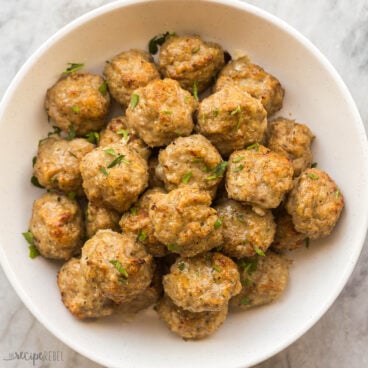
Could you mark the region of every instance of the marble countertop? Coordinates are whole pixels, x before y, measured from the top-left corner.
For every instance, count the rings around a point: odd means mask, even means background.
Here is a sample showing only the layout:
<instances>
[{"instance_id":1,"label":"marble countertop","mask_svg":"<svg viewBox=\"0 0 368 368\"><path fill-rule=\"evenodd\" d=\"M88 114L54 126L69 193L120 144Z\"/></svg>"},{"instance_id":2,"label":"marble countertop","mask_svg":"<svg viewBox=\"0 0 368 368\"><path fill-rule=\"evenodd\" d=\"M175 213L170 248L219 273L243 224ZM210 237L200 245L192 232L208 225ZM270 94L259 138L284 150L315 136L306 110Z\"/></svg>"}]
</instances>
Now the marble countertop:
<instances>
[{"instance_id":1,"label":"marble countertop","mask_svg":"<svg viewBox=\"0 0 368 368\"><path fill-rule=\"evenodd\" d=\"M311 40L333 64L344 80L356 101L367 130L368 130L368 4L367 0L330 0L318 1L296 0L250 0L248 2L266 10L288 22ZM359 368L368 367L368 267L368 243L366 238L365 246L358 263L346 287L330 309L313 328L292 345L275 356L257 366L257 368ZM21 66L35 50L40 45L61 27L88 11L111 1L107 0L0 0L0 98L4 94L7 87ZM52 335L34 318L14 292L2 270L0 268L0 350L1 368L32 367L32 362L17 360L6 362L3 357L14 351L55 351L61 353L63 362L43 363L42 367L61 367L96 368L101 366L92 362L70 349Z\"/></svg>"}]
</instances>

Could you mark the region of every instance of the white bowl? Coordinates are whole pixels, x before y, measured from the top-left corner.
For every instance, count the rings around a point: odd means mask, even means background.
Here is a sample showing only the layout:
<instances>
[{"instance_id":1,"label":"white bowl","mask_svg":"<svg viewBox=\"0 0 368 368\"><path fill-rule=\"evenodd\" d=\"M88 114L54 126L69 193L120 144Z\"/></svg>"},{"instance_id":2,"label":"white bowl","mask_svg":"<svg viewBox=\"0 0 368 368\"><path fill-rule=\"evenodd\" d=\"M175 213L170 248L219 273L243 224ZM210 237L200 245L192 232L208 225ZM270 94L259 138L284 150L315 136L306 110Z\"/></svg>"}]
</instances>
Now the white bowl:
<instances>
[{"instance_id":1,"label":"white bowl","mask_svg":"<svg viewBox=\"0 0 368 368\"><path fill-rule=\"evenodd\" d=\"M66 344L92 360L111 367L188 368L220 367L233 368L253 365L280 351L299 337L317 321L332 303L343 288L358 258L367 228L368 178L368 159L366 138L361 120L350 94L334 69L312 44L284 22L255 7L234 1L170 1L127 1L115 2L89 13L66 26L41 47L22 68L7 91L0 109L0 130L1 173L0 190L1 216L0 226L1 262L10 281L28 308L47 328ZM233 314L213 337L197 342L185 342L169 332L152 310L139 314L132 322L123 322L116 318L84 323L73 318L62 304L56 284L56 275L59 265L41 258L29 260L27 246L21 235L27 228L33 200L41 195L41 191L31 186L29 181L32 172L31 161L36 152L38 139L44 136L50 129L43 106L46 89L54 83L68 62L84 62L88 71L101 72L106 59L123 50L133 47L146 48L148 40L155 35L168 30L175 31L179 34L197 34L220 43L231 53L236 49L244 50L253 60L278 77L287 91L284 106L280 114L308 124L317 137L313 147L315 158L320 168L325 169L336 181L345 197L346 205L340 221L332 236L290 256L295 260L291 268L291 280L285 295L276 303L244 313Z\"/></svg>"}]
</instances>

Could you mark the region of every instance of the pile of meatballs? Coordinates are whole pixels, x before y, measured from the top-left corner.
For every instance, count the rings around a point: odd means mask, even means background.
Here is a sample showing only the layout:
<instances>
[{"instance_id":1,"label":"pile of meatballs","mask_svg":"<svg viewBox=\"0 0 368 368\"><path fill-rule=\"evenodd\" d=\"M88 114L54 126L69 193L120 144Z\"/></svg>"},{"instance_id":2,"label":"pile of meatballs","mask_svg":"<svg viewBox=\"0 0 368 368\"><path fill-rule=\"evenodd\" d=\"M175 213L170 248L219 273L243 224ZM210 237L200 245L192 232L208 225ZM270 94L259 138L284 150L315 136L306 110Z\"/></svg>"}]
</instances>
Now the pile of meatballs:
<instances>
[{"instance_id":1,"label":"pile of meatballs","mask_svg":"<svg viewBox=\"0 0 368 368\"><path fill-rule=\"evenodd\" d=\"M226 319L229 308L244 310L269 303L280 297L287 286L289 262L283 254L330 234L337 222L344 205L342 194L330 176L313 163L311 147L314 135L306 125L281 117L271 117L282 108L284 91L278 80L246 57L230 60L220 45L202 40L199 36L180 36L167 33L154 39L160 47L156 64L150 52L135 49L124 51L107 61L102 76L83 72L82 65L72 64L46 93L45 108L55 131L40 141L33 168L34 182L48 190L34 202L29 228L34 247L45 258L65 261L58 274L57 281L63 303L74 316L80 319L104 317L116 313L134 313L153 305L159 317L174 332L185 339L201 339L214 333ZM111 117L111 100L122 109L120 116Z\"/></svg>"}]
</instances>

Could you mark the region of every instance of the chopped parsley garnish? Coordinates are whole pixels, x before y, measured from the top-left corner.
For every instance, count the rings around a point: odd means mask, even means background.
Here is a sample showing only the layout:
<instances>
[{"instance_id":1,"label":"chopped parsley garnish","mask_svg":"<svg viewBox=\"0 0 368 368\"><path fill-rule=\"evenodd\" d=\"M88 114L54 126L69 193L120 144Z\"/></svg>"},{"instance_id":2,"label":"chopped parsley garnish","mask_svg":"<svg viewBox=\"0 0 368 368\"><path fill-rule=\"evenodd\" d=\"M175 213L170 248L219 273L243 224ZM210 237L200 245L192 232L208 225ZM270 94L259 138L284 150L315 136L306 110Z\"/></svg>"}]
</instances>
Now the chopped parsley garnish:
<instances>
[{"instance_id":1,"label":"chopped parsley garnish","mask_svg":"<svg viewBox=\"0 0 368 368\"><path fill-rule=\"evenodd\" d=\"M338 188L335 192L334 196L336 200L339 198L340 192Z\"/></svg>"},{"instance_id":2,"label":"chopped parsley garnish","mask_svg":"<svg viewBox=\"0 0 368 368\"><path fill-rule=\"evenodd\" d=\"M240 172L242 169L243 171L244 165L240 165L238 166L231 171L236 172Z\"/></svg>"},{"instance_id":3,"label":"chopped parsley garnish","mask_svg":"<svg viewBox=\"0 0 368 368\"><path fill-rule=\"evenodd\" d=\"M218 116L219 112L219 110L217 109L213 111L213 116L216 117Z\"/></svg>"},{"instance_id":4,"label":"chopped parsley garnish","mask_svg":"<svg viewBox=\"0 0 368 368\"><path fill-rule=\"evenodd\" d=\"M232 116L241 112L240 104L239 106L238 104L237 108L232 111L231 111L230 115L231 113L231 117Z\"/></svg>"},{"instance_id":5,"label":"chopped parsley garnish","mask_svg":"<svg viewBox=\"0 0 368 368\"><path fill-rule=\"evenodd\" d=\"M200 48L201 47L197 47L197 48L192 49L191 53L192 51L192 54L195 54L199 52Z\"/></svg>"},{"instance_id":6,"label":"chopped parsley garnish","mask_svg":"<svg viewBox=\"0 0 368 368\"><path fill-rule=\"evenodd\" d=\"M33 245L30 245L29 248L29 257L32 259L34 259L40 255L40 253L37 248Z\"/></svg>"},{"instance_id":7,"label":"chopped parsley garnish","mask_svg":"<svg viewBox=\"0 0 368 368\"><path fill-rule=\"evenodd\" d=\"M119 135L122 135L123 136L125 141L128 141L129 137L129 133L128 131L124 129L121 129L117 131L118 136Z\"/></svg>"},{"instance_id":8,"label":"chopped parsley garnish","mask_svg":"<svg viewBox=\"0 0 368 368\"><path fill-rule=\"evenodd\" d=\"M183 184L188 184L188 183L192 176L192 172L190 171L188 172L183 176L181 181L182 181Z\"/></svg>"},{"instance_id":9,"label":"chopped parsley garnish","mask_svg":"<svg viewBox=\"0 0 368 368\"><path fill-rule=\"evenodd\" d=\"M319 165L318 164L317 162L313 162L311 165L311 168L315 168Z\"/></svg>"},{"instance_id":10,"label":"chopped parsley garnish","mask_svg":"<svg viewBox=\"0 0 368 368\"><path fill-rule=\"evenodd\" d=\"M179 251L183 248L182 247L178 245L173 243L174 244L171 244L167 245L167 249L170 251Z\"/></svg>"},{"instance_id":11,"label":"chopped parsley garnish","mask_svg":"<svg viewBox=\"0 0 368 368\"><path fill-rule=\"evenodd\" d=\"M65 76L77 71L84 67L84 64L82 63L68 63L69 67L63 72L63 76L64 74Z\"/></svg>"},{"instance_id":12,"label":"chopped parsley garnish","mask_svg":"<svg viewBox=\"0 0 368 368\"><path fill-rule=\"evenodd\" d=\"M152 38L149 42L148 47L150 54L156 54L158 51L158 46L160 46L170 37L176 36L176 33L174 32L165 32L164 34L160 34Z\"/></svg>"},{"instance_id":13,"label":"chopped parsley garnish","mask_svg":"<svg viewBox=\"0 0 368 368\"><path fill-rule=\"evenodd\" d=\"M199 100L198 95L198 89L197 82L198 81L194 80L193 85L193 94L194 98L198 101Z\"/></svg>"},{"instance_id":14,"label":"chopped parsley garnish","mask_svg":"<svg viewBox=\"0 0 368 368\"><path fill-rule=\"evenodd\" d=\"M132 110L136 107L139 101L139 95L135 94L133 94L132 93L131 98L130 106Z\"/></svg>"},{"instance_id":15,"label":"chopped parsley garnish","mask_svg":"<svg viewBox=\"0 0 368 368\"><path fill-rule=\"evenodd\" d=\"M76 114L80 112L80 107L77 105L76 105L72 107L72 111Z\"/></svg>"},{"instance_id":16,"label":"chopped parsley garnish","mask_svg":"<svg viewBox=\"0 0 368 368\"><path fill-rule=\"evenodd\" d=\"M109 263L113 265L120 274L125 280L118 280L124 282L128 277L129 276L127 271L123 266L118 260L109 260Z\"/></svg>"},{"instance_id":17,"label":"chopped parsley garnish","mask_svg":"<svg viewBox=\"0 0 368 368\"><path fill-rule=\"evenodd\" d=\"M148 236L146 232L145 232L141 229L139 229L138 236L137 235L137 240L143 242L147 239Z\"/></svg>"},{"instance_id":18,"label":"chopped parsley garnish","mask_svg":"<svg viewBox=\"0 0 368 368\"><path fill-rule=\"evenodd\" d=\"M236 109L234 109L231 113L230 112L231 116L238 114L239 114L238 123L237 121L236 129L239 129L242 121L242 114L241 114L242 112L239 104Z\"/></svg>"},{"instance_id":19,"label":"chopped parsley garnish","mask_svg":"<svg viewBox=\"0 0 368 368\"><path fill-rule=\"evenodd\" d=\"M34 237L32 232L30 231L22 233L23 236L28 243L28 244L33 245L34 245Z\"/></svg>"},{"instance_id":20,"label":"chopped parsley garnish","mask_svg":"<svg viewBox=\"0 0 368 368\"><path fill-rule=\"evenodd\" d=\"M137 208L135 207L131 207L130 210L131 214L135 216L136 214L137 216Z\"/></svg>"},{"instance_id":21,"label":"chopped parsley garnish","mask_svg":"<svg viewBox=\"0 0 368 368\"><path fill-rule=\"evenodd\" d=\"M221 219L217 219L215 223L214 222L214 227L215 229L219 229L222 224L222 220Z\"/></svg>"},{"instance_id":22,"label":"chopped parsley garnish","mask_svg":"<svg viewBox=\"0 0 368 368\"><path fill-rule=\"evenodd\" d=\"M32 160L32 167L34 167L36 163L37 159L37 156L34 156Z\"/></svg>"},{"instance_id":23,"label":"chopped parsley garnish","mask_svg":"<svg viewBox=\"0 0 368 368\"><path fill-rule=\"evenodd\" d=\"M259 248L260 247L254 246L254 249L257 255L258 254L260 256L264 257L265 255L264 251Z\"/></svg>"},{"instance_id":24,"label":"chopped parsley garnish","mask_svg":"<svg viewBox=\"0 0 368 368\"><path fill-rule=\"evenodd\" d=\"M67 137L65 138L70 141L71 140L75 138L76 134L75 129L73 124L70 124L69 128L69 132Z\"/></svg>"},{"instance_id":25,"label":"chopped parsley garnish","mask_svg":"<svg viewBox=\"0 0 368 368\"><path fill-rule=\"evenodd\" d=\"M245 149L250 150L252 150L253 149L258 152L259 150L259 143L257 142L255 143L250 145Z\"/></svg>"},{"instance_id":26,"label":"chopped parsley garnish","mask_svg":"<svg viewBox=\"0 0 368 368\"><path fill-rule=\"evenodd\" d=\"M107 86L108 82L105 80L101 85L98 90L99 90L100 93L105 96L107 92Z\"/></svg>"},{"instance_id":27,"label":"chopped parsley garnish","mask_svg":"<svg viewBox=\"0 0 368 368\"><path fill-rule=\"evenodd\" d=\"M185 269L185 263L181 262L178 264L178 267L181 272L182 271Z\"/></svg>"},{"instance_id":28,"label":"chopped parsley garnish","mask_svg":"<svg viewBox=\"0 0 368 368\"><path fill-rule=\"evenodd\" d=\"M204 161L203 158L196 158L191 161L193 163L202 163Z\"/></svg>"},{"instance_id":29,"label":"chopped parsley garnish","mask_svg":"<svg viewBox=\"0 0 368 368\"><path fill-rule=\"evenodd\" d=\"M117 165L121 162L123 162L128 165L131 165L132 163L124 159L125 155L120 155L116 157L107 167L107 168L111 168Z\"/></svg>"},{"instance_id":30,"label":"chopped parsley garnish","mask_svg":"<svg viewBox=\"0 0 368 368\"><path fill-rule=\"evenodd\" d=\"M315 180L319 179L319 176L315 175L317 174L312 173L308 173L309 178L313 179L311 180Z\"/></svg>"},{"instance_id":31,"label":"chopped parsley garnish","mask_svg":"<svg viewBox=\"0 0 368 368\"><path fill-rule=\"evenodd\" d=\"M308 248L309 248L310 244L310 238L308 237L306 238L305 239L305 247Z\"/></svg>"},{"instance_id":32,"label":"chopped parsley garnish","mask_svg":"<svg viewBox=\"0 0 368 368\"><path fill-rule=\"evenodd\" d=\"M244 297L240 299L240 304L244 305L248 305L252 302L251 301L248 297Z\"/></svg>"},{"instance_id":33,"label":"chopped parsley garnish","mask_svg":"<svg viewBox=\"0 0 368 368\"><path fill-rule=\"evenodd\" d=\"M222 270L219 266L215 265L212 265L212 269L217 272L221 272Z\"/></svg>"},{"instance_id":34,"label":"chopped parsley garnish","mask_svg":"<svg viewBox=\"0 0 368 368\"><path fill-rule=\"evenodd\" d=\"M117 155L117 154L114 149L110 148L106 148L108 149L103 149L103 153L104 152L112 156L116 157Z\"/></svg>"},{"instance_id":35,"label":"chopped parsley garnish","mask_svg":"<svg viewBox=\"0 0 368 368\"><path fill-rule=\"evenodd\" d=\"M96 144L96 146L99 142L100 137L98 132L89 132L86 136L86 137L88 141L89 142L93 144Z\"/></svg>"},{"instance_id":36,"label":"chopped parsley garnish","mask_svg":"<svg viewBox=\"0 0 368 368\"><path fill-rule=\"evenodd\" d=\"M228 164L228 162L226 161L221 161L212 171L212 175L209 176L205 179L209 180L213 180L223 176L223 175L225 172L226 168Z\"/></svg>"},{"instance_id":37,"label":"chopped parsley garnish","mask_svg":"<svg viewBox=\"0 0 368 368\"><path fill-rule=\"evenodd\" d=\"M107 177L108 177L109 174L108 173L106 169L107 168L101 167L99 170L101 173Z\"/></svg>"},{"instance_id":38,"label":"chopped parsley garnish","mask_svg":"<svg viewBox=\"0 0 368 368\"><path fill-rule=\"evenodd\" d=\"M239 222L244 223L245 221L244 217L242 216L238 216L236 217Z\"/></svg>"},{"instance_id":39,"label":"chopped parsley garnish","mask_svg":"<svg viewBox=\"0 0 368 368\"><path fill-rule=\"evenodd\" d=\"M72 151L68 151L69 154L73 157L77 159L77 157Z\"/></svg>"},{"instance_id":40,"label":"chopped parsley garnish","mask_svg":"<svg viewBox=\"0 0 368 368\"><path fill-rule=\"evenodd\" d=\"M245 286L249 286L251 284L251 280L249 278L245 278L247 279L241 281L242 285Z\"/></svg>"},{"instance_id":41,"label":"chopped parsley garnish","mask_svg":"<svg viewBox=\"0 0 368 368\"><path fill-rule=\"evenodd\" d=\"M211 170L209 167L205 166L204 165L201 169L202 172L210 172Z\"/></svg>"},{"instance_id":42,"label":"chopped parsley garnish","mask_svg":"<svg viewBox=\"0 0 368 368\"><path fill-rule=\"evenodd\" d=\"M69 193L68 194L68 198L72 200L74 200L76 197L76 192L71 192Z\"/></svg>"},{"instance_id":43,"label":"chopped parsley garnish","mask_svg":"<svg viewBox=\"0 0 368 368\"><path fill-rule=\"evenodd\" d=\"M36 176L32 176L30 182L31 180L31 182L34 186L39 188L44 189L44 186L41 185L38 180Z\"/></svg>"},{"instance_id":44,"label":"chopped parsley garnish","mask_svg":"<svg viewBox=\"0 0 368 368\"><path fill-rule=\"evenodd\" d=\"M238 265L241 269L249 275L253 274L257 269L258 265L258 261L255 257L255 259L250 259L246 260L244 259L240 261L239 261Z\"/></svg>"},{"instance_id":45,"label":"chopped parsley garnish","mask_svg":"<svg viewBox=\"0 0 368 368\"><path fill-rule=\"evenodd\" d=\"M173 114L173 111L169 110L165 110L161 112L164 112L162 113L169 115Z\"/></svg>"},{"instance_id":46,"label":"chopped parsley garnish","mask_svg":"<svg viewBox=\"0 0 368 368\"><path fill-rule=\"evenodd\" d=\"M234 163L237 163L244 159L244 156L239 156L235 158L231 161Z\"/></svg>"}]
</instances>

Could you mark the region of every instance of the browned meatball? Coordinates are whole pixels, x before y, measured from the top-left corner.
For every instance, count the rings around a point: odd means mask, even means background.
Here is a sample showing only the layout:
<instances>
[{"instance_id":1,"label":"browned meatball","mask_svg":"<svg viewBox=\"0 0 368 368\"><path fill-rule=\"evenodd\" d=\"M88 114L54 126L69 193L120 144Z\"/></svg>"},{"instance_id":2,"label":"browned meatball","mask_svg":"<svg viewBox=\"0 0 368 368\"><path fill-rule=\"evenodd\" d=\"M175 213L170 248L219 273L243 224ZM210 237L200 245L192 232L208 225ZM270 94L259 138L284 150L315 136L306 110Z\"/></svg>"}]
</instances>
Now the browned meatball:
<instances>
[{"instance_id":1,"label":"browned meatball","mask_svg":"<svg viewBox=\"0 0 368 368\"><path fill-rule=\"evenodd\" d=\"M280 203L286 194L292 187L293 167L289 160L285 157L270 150L262 145L254 144L246 149L233 152L229 159L229 164L226 177L226 187L230 198L264 209L271 208L276 208Z\"/></svg>"},{"instance_id":2,"label":"browned meatball","mask_svg":"<svg viewBox=\"0 0 368 368\"><path fill-rule=\"evenodd\" d=\"M160 319L166 323L170 330L185 339L189 339L198 340L210 336L222 325L226 318L228 310L228 306L227 305L219 311L206 311L195 313L189 311L175 305L169 297L165 296L159 302L156 306L156 310Z\"/></svg>"},{"instance_id":3,"label":"browned meatball","mask_svg":"<svg viewBox=\"0 0 368 368\"><path fill-rule=\"evenodd\" d=\"M119 222L120 216L118 212L104 207L98 207L89 202L86 211L86 219L85 217L86 225L86 234L88 238L92 237L98 230L106 229L110 229L114 231L120 231Z\"/></svg>"},{"instance_id":4,"label":"browned meatball","mask_svg":"<svg viewBox=\"0 0 368 368\"><path fill-rule=\"evenodd\" d=\"M81 268L84 276L87 281L99 287L104 295L117 303L128 302L146 289L151 283L153 272L153 261L152 256L148 255L143 246L127 235L117 233L110 230L99 230L93 237L86 242L82 249Z\"/></svg>"},{"instance_id":5,"label":"browned meatball","mask_svg":"<svg viewBox=\"0 0 368 368\"><path fill-rule=\"evenodd\" d=\"M221 251L229 256L238 258L249 257L259 253L266 252L273 240L276 228L271 211L267 210L263 216L256 214L249 206L245 206L232 200L226 200L215 206L219 217L221 218L224 238L224 244Z\"/></svg>"},{"instance_id":6,"label":"browned meatball","mask_svg":"<svg viewBox=\"0 0 368 368\"><path fill-rule=\"evenodd\" d=\"M76 134L80 136L86 135L88 132L100 130L105 124L105 120L109 112L110 98L107 91L100 91L105 82L101 76L85 73L72 73L66 77L61 79L49 89L48 89L45 102L45 107L48 114L58 127L65 132L67 132L71 135Z\"/></svg>"},{"instance_id":7,"label":"browned meatball","mask_svg":"<svg viewBox=\"0 0 368 368\"><path fill-rule=\"evenodd\" d=\"M263 257L244 258L238 262L239 270L243 287L240 293L230 301L230 305L246 309L270 303L281 297L285 290L288 283L289 275L288 268L289 262L280 256L270 251Z\"/></svg>"},{"instance_id":8,"label":"browned meatball","mask_svg":"<svg viewBox=\"0 0 368 368\"><path fill-rule=\"evenodd\" d=\"M294 176L299 176L301 172L310 166L312 162L312 155L311 146L314 136L311 131L307 126L285 118L277 118L269 123L269 128L267 134L267 147L273 151L289 158L293 164L294 170Z\"/></svg>"},{"instance_id":9,"label":"browned meatball","mask_svg":"<svg viewBox=\"0 0 368 368\"><path fill-rule=\"evenodd\" d=\"M286 211L282 211L276 215L276 231L274 240L271 245L271 249L278 252L290 251L299 248L305 244L306 244L306 236L296 231L290 215Z\"/></svg>"},{"instance_id":10,"label":"browned meatball","mask_svg":"<svg viewBox=\"0 0 368 368\"><path fill-rule=\"evenodd\" d=\"M41 141L38 148L38 152L36 162L34 166L34 174L37 178L40 184L46 188L58 190L70 194L74 193L79 195L83 195L82 180L79 168L80 161L86 154L93 150L95 146L84 139L78 138L70 141L63 139L56 135L53 135L45 140Z\"/></svg>"},{"instance_id":11,"label":"browned meatball","mask_svg":"<svg viewBox=\"0 0 368 368\"><path fill-rule=\"evenodd\" d=\"M151 80L160 79L160 75L156 67L150 54L145 51L136 49L132 49L121 53L115 56L109 61L107 63L104 70L104 75L107 79L109 91L116 101L125 106L129 105L130 97L134 90L138 88L147 85Z\"/></svg>"},{"instance_id":12,"label":"browned meatball","mask_svg":"<svg viewBox=\"0 0 368 368\"><path fill-rule=\"evenodd\" d=\"M134 150L142 156L145 160L149 159L151 152L150 148L140 139L134 131L127 129L127 124L125 116L121 116L114 118L107 124L106 128L100 132L99 146L103 147L107 147L114 143L120 143L129 147Z\"/></svg>"},{"instance_id":13,"label":"browned meatball","mask_svg":"<svg viewBox=\"0 0 368 368\"><path fill-rule=\"evenodd\" d=\"M205 42L198 36L184 36L180 37L169 37L160 49L159 60L159 68L164 77L171 78L177 80L183 88L193 92L194 87L198 89L198 94L208 88L212 81L224 64L224 53L221 46L212 42Z\"/></svg>"},{"instance_id":14,"label":"browned meatball","mask_svg":"<svg viewBox=\"0 0 368 368\"><path fill-rule=\"evenodd\" d=\"M169 250L184 256L193 256L218 246L222 243L223 238L219 219L216 210L210 207L211 203L211 196L206 192L201 191L196 187L188 187L184 186L174 190L167 194L158 193L152 197L150 205L149 216L154 228L154 234L157 239L167 246Z\"/></svg>"},{"instance_id":15,"label":"browned meatball","mask_svg":"<svg viewBox=\"0 0 368 368\"><path fill-rule=\"evenodd\" d=\"M119 212L124 212L136 201L139 195L146 187L148 183L148 170L146 161L135 151L126 146L119 143L115 143L107 147L98 147L85 156L81 161L80 168L83 180L83 187L87 197L91 202L97 206L105 207L113 209Z\"/></svg>"},{"instance_id":16,"label":"browned meatball","mask_svg":"<svg viewBox=\"0 0 368 368\"><path fill-rule=\"evenodd\" d=\"M226 86L233 85L239 86L255 98L259 99L262 103L267 112L268 116L270 116L282 108L284 93L284 91L279 81L273 76L265 71L258 65L250 63L248 57L242 57L231 62L221 70L215 86L215 91L218 91Z\"/></svg>"},{"instance_id":17,"label":"browned meatball","mask_svg":"<svg viewBox=\"0 0 368 368\"><path fill-rule=\"evenodd\" d=\"M120 224L121 228L124 233L132 236L145 246L148 253L156 257L161 257L167 254L167 247L156 238L154 234L154 230L151 219L149 217L149 207L152 197L157 193L166 193L162 188L154 188L146 191L135 204L131 207L130 211L125 213L120 220Z\"/></svg>"},{"instance_id":18,"label":"browned meatball","mask_svg":"<svg viewBox=\"0 0 368 368\"><path fill-rule=\"evenodd\" d=\"M102 317L111 315L115 309L112 301L103 296L102 292L94 285L87 282L84 277L81 271L79 259L72 258L62 266L57 276L57 281L63 303L74 316L80 319Z\"/></svg>"},{"instance_id":19,"label":"browned meatball","mask_svg":"<svg viewBox=\"0 0 368 368\"><path fill-rule=\"evenodd\" d=\"M128 127L136 131L141 138L148 146L153 147L166 145L179 136L186 136L190 134L193 128L193 120L192 116L197 104L195 100L188 92L181 88L178 82L169 79L151 81L147 86L135 90L132 96L132 101L126 111Z\"/></svg>"},{"instance_id":20,"label":"browned meatball","mask_svg":"<svg viewBox=\"0 0 368 368\"><path fill-rule=\"evenodd\" d=\"M311 239L315 239L328 236L335 226L339 218L344 205L344 201L343 196L333 180L323 171L315 168L311 168L304 171L295 181L294 186L289 196L285 206L286 210L291 216L296 230Z\"/></svg>"},{"instance_id":21,"label":"browned meatball","mask_svg":"<svg viewBox=\"0 0 368 368\"><path fill-rule=\"evenodd\" d=\"M219 311L225 308L231 297L239 293L241 289L241 285L237 265L229 258L219 253L206 253L190 258L185 258L179 257L171 267L171 272L163 277L163 284L165 292L172 300L175 304L190 312Z\"/></svg>"},{"instance_id":22,"label":"browned meatball","mask_svg":"<svg viewBox=\"0 0 368 368\"><path fill-rule=\"evenodd\" d=\"M261 103L250 95L235 86L224 87L224 88L204 99L199 106L197 122L197 131L207 137L223 156L227 156L236 149L240 149L252 143L262 140L267 124L267 114Z\"/></svg>"},{"instance_id":23,"label":"browned meatball","mask_svg":"<svg viewBox=\"0 0 368 368\"><path fill-rule=\"evenodd\" d=\"M84 230L82 214L77 202L71 199L66 196L50 192L42 195L42 197L34 201L32 216L29 228L34 238L34 244L44 257L54 259L62 259L66 260L70 258L79 251L83 242Z\"/></svg>"},{"instance_id":24,"label":"browned meatball","mask_svg":"<svg viewBox=\"0 0 368 368\"><path fill-rule=\"evenodd\" d=\"M166 189L169 191L183 185L191 186L196 185L202 190L209 191L212 196L214 196L218 185L222 178L217 176L211 180L208 179L210 175L209 172L221 163L222 159L216 148L202 135L197 134L186 137L179 137L163 150L159 152L159 164L156 169L157 175L163 179Z\"/></svg>"}]
</instances>

